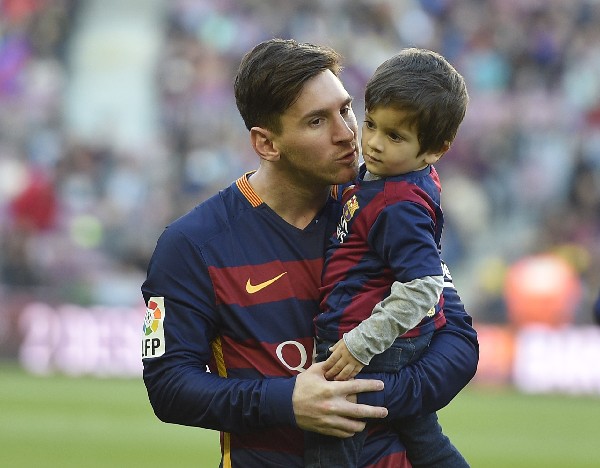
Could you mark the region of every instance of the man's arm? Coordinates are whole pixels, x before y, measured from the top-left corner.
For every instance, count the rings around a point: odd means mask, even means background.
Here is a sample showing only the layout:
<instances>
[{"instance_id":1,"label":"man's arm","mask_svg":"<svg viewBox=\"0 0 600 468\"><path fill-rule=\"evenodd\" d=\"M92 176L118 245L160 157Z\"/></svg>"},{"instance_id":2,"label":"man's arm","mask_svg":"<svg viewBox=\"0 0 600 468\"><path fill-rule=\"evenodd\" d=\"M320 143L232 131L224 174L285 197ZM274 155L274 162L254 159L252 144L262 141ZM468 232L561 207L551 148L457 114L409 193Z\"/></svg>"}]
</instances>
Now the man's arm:
<instances>
[{"instance_id":1,"label":"man's arm","mask_svg":"<svg viewBox=\"0 0 600 468\"><path fill-rule=\"evenodd\" d=\"M168 366L162 370L155 369L160 375L153 371L153 365L144 365L144 379L151 404L157 417L164 422L200 427L231 432L240 432L277 425L296 425L302 429L339 437L349 437L365 428L364 418L384 418L387 414L386 408L351 403L347 398L355 393L378 391L383 388L383 382L375 380L367 380L348 382L329 382L323 376L322 364L315 364L295 378L241 380L223 378L201 370L186 369L179 371Z\"/></svg>"},{"instance_id":2,"label":"man's arm","mask_svg":"<svg viewBox=\"0 0 600 468\"><path fill-rule=\"evenodd\" d=\"M472 318L467 314L446 267L444 266L445 287L443 291L444 303L444 312L447 321L446 325L434 333L429 347L418 361L402 368L400 372L385 379L385 390L382 392L359 395L358 402L366 404L387 406L391 418L407 417L434 412L446 406L469 382L476 373L479 356L479 348L476 331L472 326Z\"/></svg>"}]
</instances>

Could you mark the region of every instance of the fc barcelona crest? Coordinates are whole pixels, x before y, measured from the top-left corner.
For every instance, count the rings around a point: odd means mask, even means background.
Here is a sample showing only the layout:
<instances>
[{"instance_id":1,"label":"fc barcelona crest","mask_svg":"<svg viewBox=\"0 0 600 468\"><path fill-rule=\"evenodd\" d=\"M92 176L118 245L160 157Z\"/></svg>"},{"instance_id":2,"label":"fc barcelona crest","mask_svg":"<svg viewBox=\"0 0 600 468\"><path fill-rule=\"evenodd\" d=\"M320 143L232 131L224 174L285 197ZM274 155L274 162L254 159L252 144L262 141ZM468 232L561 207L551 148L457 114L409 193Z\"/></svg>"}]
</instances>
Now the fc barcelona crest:
<instances>
[{"instance_id":1,"label":"fc barcelona crest","mask_svg":"<svg viewBox=\"0 0 600 468\"><path fill-rule=\"evenodd\" d=\"M343 211L343 217L347 222L351 220L354 214L359 207L359 205L357 199L355 195L353 195L346 203L344 206Z\"/></svg>"}]
</instances>

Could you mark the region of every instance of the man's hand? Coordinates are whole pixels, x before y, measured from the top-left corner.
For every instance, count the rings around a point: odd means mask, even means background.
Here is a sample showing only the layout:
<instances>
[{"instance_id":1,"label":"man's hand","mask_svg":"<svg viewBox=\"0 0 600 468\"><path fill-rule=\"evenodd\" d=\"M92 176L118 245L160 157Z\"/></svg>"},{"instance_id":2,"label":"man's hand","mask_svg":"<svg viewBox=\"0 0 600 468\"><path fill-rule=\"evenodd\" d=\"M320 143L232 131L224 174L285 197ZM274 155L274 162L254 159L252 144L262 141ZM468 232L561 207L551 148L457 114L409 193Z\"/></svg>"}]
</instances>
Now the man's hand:
<instances>
[{"instance_id":1,"label":"man's hand","mask_svg":"<svg viewBox=\"0 0 600 468\"><path fill-rule=\"evenodd\" d=\"M323 363L316 363L297 376L292 398L293 407L297 424L301 429L342 438L350 437L364 429L366 424L362 419L367 418L383 418L387 416L387 408L356 404L356 397L358 393L383 390L383 382L378 380L328 381L324 375Z\"/></svg>"},{"instance_id":2,"label":"man's hand","mask_svg":"<svg viewBox=\"0 0 600 468\"><path fill-rule=\"evenodd\" d=\"M356 376L362 369L365 366L353 356L348 349L343 339L341 339L329 349L333 352L324 363L325 377L329 380L348 380Z\"/></svg>"}]
</instances>

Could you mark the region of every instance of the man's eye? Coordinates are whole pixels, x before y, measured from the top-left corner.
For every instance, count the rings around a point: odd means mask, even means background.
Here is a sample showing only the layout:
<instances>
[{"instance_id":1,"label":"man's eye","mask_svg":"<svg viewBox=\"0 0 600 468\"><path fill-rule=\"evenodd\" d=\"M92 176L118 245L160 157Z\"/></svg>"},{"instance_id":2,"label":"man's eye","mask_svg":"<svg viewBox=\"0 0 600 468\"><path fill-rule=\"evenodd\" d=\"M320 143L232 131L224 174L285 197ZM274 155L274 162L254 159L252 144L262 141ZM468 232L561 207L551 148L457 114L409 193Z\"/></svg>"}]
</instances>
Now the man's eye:
<instances>
[{"instance_id":1,"label":"man's eye","mask_svg":"<svg viewBox=\"0 0 600 468\"><path fill-rule=\"evenodd\" d=\"M319 125L323 122L323 118L315 118L309 123L313 126L317 126Z\"/></svg>"}]
</instances>

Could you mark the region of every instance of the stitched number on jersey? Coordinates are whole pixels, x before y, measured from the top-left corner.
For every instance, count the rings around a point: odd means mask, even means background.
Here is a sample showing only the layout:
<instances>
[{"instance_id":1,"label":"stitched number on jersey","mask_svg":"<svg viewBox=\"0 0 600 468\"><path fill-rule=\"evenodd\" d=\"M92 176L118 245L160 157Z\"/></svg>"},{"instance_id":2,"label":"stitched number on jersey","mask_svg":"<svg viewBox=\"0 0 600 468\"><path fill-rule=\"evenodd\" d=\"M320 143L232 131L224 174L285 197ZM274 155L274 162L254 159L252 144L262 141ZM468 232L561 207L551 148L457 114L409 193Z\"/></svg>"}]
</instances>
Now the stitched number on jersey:
<instances>
[{"instance_id":1,"label":"stitched number on jersey","mask_svg":"<svg viewBox=\"0 0 600 468\"><path fill-rule=\"evenodd\" d=\"M164 297L152 297L148 302L143 326L142 349L142 358L152 358L164 355L165 349L164 331L163 324L165 316Z\"/></svg>"}]
</instances>

